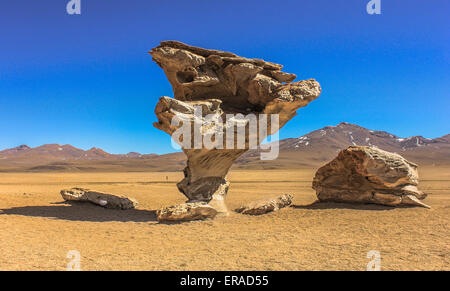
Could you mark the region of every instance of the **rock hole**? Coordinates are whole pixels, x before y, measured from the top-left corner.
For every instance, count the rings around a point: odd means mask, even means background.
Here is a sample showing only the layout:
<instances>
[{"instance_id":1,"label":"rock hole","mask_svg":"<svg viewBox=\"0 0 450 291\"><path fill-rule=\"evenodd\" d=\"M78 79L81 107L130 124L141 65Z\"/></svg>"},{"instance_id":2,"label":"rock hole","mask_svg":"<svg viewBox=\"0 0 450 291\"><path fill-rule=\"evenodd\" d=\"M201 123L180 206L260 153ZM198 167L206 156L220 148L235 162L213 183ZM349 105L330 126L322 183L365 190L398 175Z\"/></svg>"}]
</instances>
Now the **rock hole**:
<instances>
[{"instance_id":1,"label":"rock hole","mask_svg":"<svg viewBox=\"0 0 450 291\"><path fill-rule=\"evenodd\" d=\"M177 78L180 83L189 83L193 81L194 81L195 76L193 72L177 72Z\"/></svg>"}]
</instances>

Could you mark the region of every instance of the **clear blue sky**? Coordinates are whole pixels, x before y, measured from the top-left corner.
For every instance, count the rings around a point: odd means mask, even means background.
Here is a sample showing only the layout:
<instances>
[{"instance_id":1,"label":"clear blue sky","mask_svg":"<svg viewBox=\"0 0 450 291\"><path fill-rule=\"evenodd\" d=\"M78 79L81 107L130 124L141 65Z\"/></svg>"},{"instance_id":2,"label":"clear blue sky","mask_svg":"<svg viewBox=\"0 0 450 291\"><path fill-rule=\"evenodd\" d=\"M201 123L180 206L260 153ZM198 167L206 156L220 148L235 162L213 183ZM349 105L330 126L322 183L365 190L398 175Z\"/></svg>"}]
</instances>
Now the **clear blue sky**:
<instances>
[{"instance_id":1,"label":"clear blue sky","mask_svg":"<svg viewBox=\"0 0 450 291\"><path fill-rule=\"evenodd\" d=\"M82 0L82 15L66 15L65 7L68 0L0 0L0 149L26 144L36 146L48 143L70 144L85 149L95 146L113 153L136 151L144 153L172 153L169 136L153 127L155 104L160 96L172 96L172 89L161 70L146 52L163 40L177 40L198 46L231 51L243 56L259 58L283 64L286 72L296 73L299 79L315 78L322 84L323 94L304 109L280 131L280 138L300 136L312 130L346 121L373 129L389 131L400 136L421 135L432 138L450 133L449 22L450 2L446 0L382 0L382 15L368 15L365 8L368 0L264 0L254 1L191 0L156 1L146 0Z\"/></svg>"}]
</instances>

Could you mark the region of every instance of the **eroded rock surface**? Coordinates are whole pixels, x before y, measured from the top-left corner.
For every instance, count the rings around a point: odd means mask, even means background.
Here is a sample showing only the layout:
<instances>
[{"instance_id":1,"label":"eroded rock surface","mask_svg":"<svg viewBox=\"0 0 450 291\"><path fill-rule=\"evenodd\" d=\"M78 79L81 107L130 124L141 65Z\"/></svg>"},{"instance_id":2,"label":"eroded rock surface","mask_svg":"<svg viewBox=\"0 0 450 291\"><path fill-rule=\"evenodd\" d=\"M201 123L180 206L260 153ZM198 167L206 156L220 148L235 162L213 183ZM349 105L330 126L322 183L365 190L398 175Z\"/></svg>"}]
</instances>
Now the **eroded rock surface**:
<instances>
[{"instance_id":1,"label":"eroded rock surface","mask_svg":"<svg viewBox=\"0 0 450 291\"><path fill-rule=\"evenodd\" d=\"M258 144L268 136L276 132L296 115L296 110L305 106L319 96L321 92L320 84L313 79L296 82L292 82L297 75L281 72L283 66L262 60L241 57L229 52L199 48L174 41L165 41L149 52L153 56L153 60L163 69L173 89L175 99L162 96L155 110L158 120L153 126L171 135L185 122L201 124L200 133L203 138L219 133L223 135L223 140L213 138L217 146L213 148L196 145L193 139L190 146L181 146L188 159L184 173L185 177L178 185L178 189L192 202L200 201L209 202L213 200L219 211L226 211L224 199L229 186L226 177L230 167L236 159L254 145L255 135L246 130L244 145L238 147L237 126L250 127L249 119L232 118L225 122L227 114L256 114L259 123L260 114L268 114L268 123L267 130L256 133ZM205 125L205 117L209 114L221 119L226 123L219 126L215 123ZM175 116L183 121L177 126L170 123ZM273 126L272 114L277 114L280 123ZM201 115L195 115L195 107L201 107ZM233 133L233 138L229 138L229 133ZM226 140L232 140L228 145Z\"/></svg>"},{"instance_id":2,"label":"eroded rock surface","mask_svg":"<svg viewBox=\"0 0 450 291\"><path fill-rule=\"evenodd\" d=\"M342 150L334 160L319 169L316 174L313 181L313 187L316 191L318 199L322 201L344 202L355 203L373 203L391 206L406 205L412 205L421 206L429 208L429 206L421 202L427 195L418 189L418 176L417 165L408 161L399 155L381 150L375 147L361 146L350 146L349 148Z\"/></svg>"},{"instance_id":3,"label":"eroded rock surface","mask_svg":"<svg viewBox=\"0 0 450 291\"><path fill-rule=\"evenodd\" d=\"M217 210L216 210L205 202L198 202L194 203L187 203L169 207L157 210L156 214L158 221L163 222L168 222L200 220L202 220L210 218L214 218L217 214Z\"/></svg>"},{"instance_id":4,"label":"eroded rock surface","mask_svg":"<svg viewBox=\"0 0 450 291\"><path fill-rule=\"evenodd\" d=\"M235 210L236 212L249 215L260 215L275 211L288 206L291 205L293 197L291 194L284 194L284 195L270 199L262 200L255 202L250 203L239 208Z\"/></svg>"},{"instance_id":5,"label":"eroded rock surface","mask_svg":"<svg viewBox=\"0 0 450 291\"><path fill-rule=\"evenodd\" d=\"M114 209L122 209L124 210L129 209L133 209L138 206L138 202L135 199L122 196L119 196L86 189L78 188L71 188L73 189L62 190L60 193L63 199L67 201L81 201L90 202L97 205L107 208Z\"/></svg>"}]
</instances>

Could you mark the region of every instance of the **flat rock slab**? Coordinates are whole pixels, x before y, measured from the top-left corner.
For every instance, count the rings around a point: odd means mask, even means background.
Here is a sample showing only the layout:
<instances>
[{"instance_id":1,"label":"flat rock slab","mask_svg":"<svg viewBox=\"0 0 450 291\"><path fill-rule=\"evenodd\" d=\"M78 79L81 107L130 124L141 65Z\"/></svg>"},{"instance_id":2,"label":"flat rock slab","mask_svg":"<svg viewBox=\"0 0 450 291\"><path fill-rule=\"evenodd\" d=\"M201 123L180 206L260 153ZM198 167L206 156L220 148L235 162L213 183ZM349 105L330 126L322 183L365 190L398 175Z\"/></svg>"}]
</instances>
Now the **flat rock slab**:
<instances>
[{"instance_id":1,"label":"flat rock slab","mask_svg":"<svg viewBox=\"0 0 450 291\"><path fill-rule=\"evenodd\" d=\"M81 188L71 188L73 189L62 190L60 193L63 199L67 201L83 201L90 202L97 205L107 208L112 209L120 209L124 210L129 209L133 209L137 207L138 203L135 199L122 196L119 196Z\"/></svg>"},{"instance_id":2,"label":"flat rock slab","mask_svg":"<svg viewBox=\"0 0 450 291\"><path fill-rule=\"evenodd\" d=\"M159 222L172 222L181 221L204 220L210 218L210 219L214 218L217 214L217 210L216 210L205 202L197 202L193 203L186 203L168 207L157 210L156 214Z\"/></svg>"},{"instance_id":3,"label":"flat rock slab","mask_svg":"<svg viewBox=\"0 0 450 291\"><path fill-rule=\"evenodd\" d=\"M292 203L293 196L289 194L284 194L284 195L270 199L253 202L247 205L245 205L235 210L237 212L242 214L251 215L260 215L275 211L288 206Z\"/></svg>"}]
</instances>

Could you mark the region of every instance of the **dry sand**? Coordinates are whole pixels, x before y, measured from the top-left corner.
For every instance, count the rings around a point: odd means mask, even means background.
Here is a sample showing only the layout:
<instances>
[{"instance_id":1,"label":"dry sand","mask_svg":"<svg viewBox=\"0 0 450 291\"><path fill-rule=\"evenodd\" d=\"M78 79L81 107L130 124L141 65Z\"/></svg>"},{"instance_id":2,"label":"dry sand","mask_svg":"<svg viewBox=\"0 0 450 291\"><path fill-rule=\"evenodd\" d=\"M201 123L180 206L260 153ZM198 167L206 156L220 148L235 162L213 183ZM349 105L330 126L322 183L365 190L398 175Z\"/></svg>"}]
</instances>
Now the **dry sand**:
<instances>
[{"instance_id":1,"label":"dry sand","mask_svg":"<svg viewBox=\"0 0 450 291\"><path fill-rule=\"evenodd\" d=\"M212 221L201 221L179 224L157 224L154 209L186 201L174 184L181 179L181 173L152 172L148 173L0 173L0 270L65 270L69 261L66 257L69 250L76 250L81 253L81 270L364 270L369 260L366 256L369 251L376 250L381 253L381 266L383 270L450 270L450 212L450 168L422 168L421 173L421 189L430 194L425 202L434 208L394 208L372 205L325 204L309 205L316 200L311 185L314 170L270 171L232 171L230 177L232 184L227 198L229 209L235 209L243 203L285 193L294 193L294 206L264 216L252 217L231 212L229 217L219 217ZM77 186L135 197L141 203L137 210L110 210L87 204L70 205L62 202L59 190Z\"/></svg>"}]
</instances>

